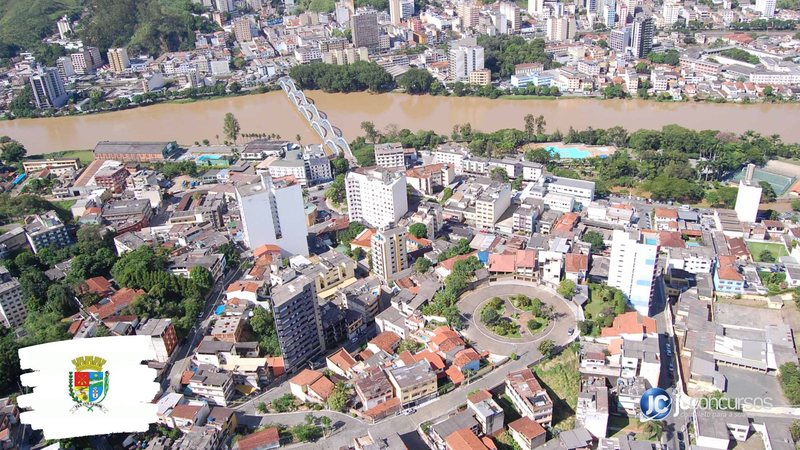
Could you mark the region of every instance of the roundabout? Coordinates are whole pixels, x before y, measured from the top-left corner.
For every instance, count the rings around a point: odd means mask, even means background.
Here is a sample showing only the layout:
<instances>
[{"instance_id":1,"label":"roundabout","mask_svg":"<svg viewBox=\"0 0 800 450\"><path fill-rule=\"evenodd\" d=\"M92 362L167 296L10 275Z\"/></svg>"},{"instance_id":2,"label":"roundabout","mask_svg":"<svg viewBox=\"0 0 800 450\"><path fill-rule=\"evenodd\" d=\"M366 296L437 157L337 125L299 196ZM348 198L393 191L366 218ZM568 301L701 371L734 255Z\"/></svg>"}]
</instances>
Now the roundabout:
<instances>
[{"instance_id":1,"label":"roundabout","mask_svg":"<svg viewBox=\"0 0 800 450\"><path fill-rule=\"evenodd\" d=\"M537 345L546 338L558 345L563 345L570 342L577 325L576 318L570 303L550 289L533 282L509 279L495 282L464 294L457 304L467 326L461 332L481 350L496 354L507 355L514 353L521 355L530 351L538 354Z\"/></svg>"}]
</instances>

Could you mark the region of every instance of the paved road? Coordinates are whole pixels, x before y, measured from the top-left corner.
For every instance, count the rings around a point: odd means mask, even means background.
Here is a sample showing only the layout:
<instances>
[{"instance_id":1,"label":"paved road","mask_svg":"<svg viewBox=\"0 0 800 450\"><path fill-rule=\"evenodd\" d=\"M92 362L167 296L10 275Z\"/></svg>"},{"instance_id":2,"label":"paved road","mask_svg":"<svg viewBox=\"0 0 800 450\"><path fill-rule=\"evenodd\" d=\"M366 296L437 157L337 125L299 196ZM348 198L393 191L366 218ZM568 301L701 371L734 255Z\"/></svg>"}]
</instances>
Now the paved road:
<instances>
[{"instance_id":1,"label":"paved road","mask_svg":"<svg viewBox=\"0 0 800 450\"><path fill-rule=\"evenodd\" d=\"M465 404L467 392L477 389L490 389L503 383L507 373L526 367L539 361L543 357L536 348L539 340L515 346L519 360L510 361L478 380L461 386L430 403L416 408L417 412L409 416L393 416L375 424L368 424L345 415L328 412L314 412L315 416L333 414L345 424L344 428L331 436L316 443L293 447L299 448L336 449L343 445L351 445L354 437L366 435L369 430L382 437L394 433L402 435L415 435L418 427L421 423L441 417L456 410L459 405ZM244 413L243 423L251 424L260 419L260 424L277 423L292 425L303 421L306 413L278 414L260 415L254 410L259 401L267 402L289 391L285 384L263 394L236 409ZM559 300L561 306L556 310L569 313L557 321L557 331L547 336L560 346L565 346L573 340L575 336L568 336L565 330L575 324L574 313L563 300ZM520 282L515 281L513 286L501 283L493 286L494 292L501 292L520 293ZM502 345L506 348L497 354L509 354L507 343ZM544 294L538 291L535 295L544 298ZM412 445L411 448L425 448ZM550 304L559 305L555 301ZM501 347L494 347L497 351Z\"/></svg>"},{"instance_id":2,"label":"paved road","mask_svg":"<svg viewBox=\"0 0 800 450\"><path fill-rule=\"evenodd\" d=\"M567 331L571 328L575 331L577 322L574 314L567 304L565 300L547 288L530 282L515 280L504 280L496 282L470 293L458 302L458 306L468 325L461 333L481 350L501 355L508 355L513 352L520 354L526 351L536 349L539 342L547 338L558 344L572 341ZM523 294L533 298L539 297L546 304L554 306L554 317L548 330L532 338L512 339L506 339L492 333L480 324L480 307L486 300L496 296L516 295Z\"/></svg>"},{"instance_id":3,"label":"paved road","mask_svg":"<svg viewBox=\"0 0 800 450\"><path fill-rule=\"evenodd\" d=\"M220 302L225 295L225 289L231 281L241 278L243 270L240 266L234 270L230 270L224 275L220 279L214 286L212 290L206 298L202 316L198 319L196 323L190 330L188 334L179 345L175 353L175 358L168 374L162 382L162 387L166 388L167 381L176 392L179 388L181 374L188 369L191 359L190 355L192 351L199 343L205 335L205 331L208 327L213 316L213 310L216 304Z\"/></svg>"}]
</instances>

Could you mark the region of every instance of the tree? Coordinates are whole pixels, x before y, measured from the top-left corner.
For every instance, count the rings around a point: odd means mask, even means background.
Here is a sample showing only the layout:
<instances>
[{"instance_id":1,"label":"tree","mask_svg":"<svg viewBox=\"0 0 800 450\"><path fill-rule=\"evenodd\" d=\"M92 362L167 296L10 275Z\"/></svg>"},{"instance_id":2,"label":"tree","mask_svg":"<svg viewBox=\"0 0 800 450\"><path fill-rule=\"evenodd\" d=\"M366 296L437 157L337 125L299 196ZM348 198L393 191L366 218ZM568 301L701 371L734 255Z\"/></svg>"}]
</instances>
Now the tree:
<instances>
[{"instance_id":1,"label":"tree","mask_svg":"<svg viewBox=\"0 0 800 450\"><path fill-rule=\"evenodd\" d=\"M544 339L546 340L541 341L538 347L539 352L545 357L550 357L554 355L555 349L555 345L553 341L548 339Z\"/></svg>"},{"instance_id":2,"label":"tree","mask_svg":"<svg viewBox=\"0 0 800 450\"><path fill-rule=\"evenodd\" d=\"M19 162L24 158L27 152L24 146L18 142L13 140L5 143L0 148L0 157L7 163Z\"/></svg>"},{"instance_id":3,"label":"tree","mask_svg":"<svg viewBox=\"0 0 800 450\"><path fill-rule=\"evenodd\" d=\"M349 162L344 156L340 155L331 161L331 165L334 175L344 174L348 171L349 167Z\"/></svg>"},{"instance_id":4,"label":"tree","mask_svg":"<svg viewBox=\"0 0 800 450\"><path fill-rule=\"evenodd\" d=\"M344 411L350 398L350 394L349 389L346 384L340 382L336 384L333 391L329 397L327 401L328 408L335 411Z\"/></svg>"},{"instance_id":5,"label":"tree","mask_svg":"<svg viewBox=\"0 0 800 450\"><path fill-rule=\"evenodd\" d=\"M584 242L591 244L592 253L600 253L605 250L606 246L604 242L604 238L602 234L594 230L590 230L584 234L581 238Z\"/></svg>"},{"instance_id":6,"label":"tree","mask_svg":"<svg viewBox=\"0 0 800 450\"><path fill-rule=\"evenodd\" d=\"M572 299L575 293L576 285L572 280L565 279L561 281L557 290L558 294L567 299Z\"/></svg>"},{"instance_id":7,"label":"tree","mask_svg":"<svg viewBox=\"0 0 800 450\"><path fill-rule=\"evenodd\" d=\"M663 422L656 420L651 420L644 423L644 430L647 435L649 440L660 440L663 433Z\"/></svg>"},{"instance_id":8,"label":"tree","mask_svg":"<svg viewBox=\"0 0 800 450\"><path fill-rule=\"evenodd\" d=\"M791 404L796 404L800 403L800 371L797 364L789 362L780 366L778 378L784 394Z\"/></svg>"},{"instance_id":9,"label":"tree","mask_svg":"<svg viewBox=\"0 0 800 450\"><path fill-rule=\"evenodd\" d=\"M508 175L506 169L498 166L491 169L489 173L491 179L497 181L504 182L508 182Z\"/></svg>"},{"instance_id":10,"label":"tree","mask_svg":"<svg viewBox=\"0 0 800 450\"><path fill-rule=\"evenodd\" d=\"M615 98L626 98L627 94L622 84L612 84L607 86L603 91L604 98L608 99Z\"/></svg>"},{"instance_id":11,"label":"tree","mask_svg":"<svg viewBox=\"0 0 800 450\"><path fill-rule=\"evenodd\" d=\"M794 420L796 421L793 421L790 427L790 433L794 442L797 442L800 438L800 421Z\"/></svg>"},{"instance_id":12,"label":"tree","mask_svg":"<svg viewBox=\"0 0 800 450\"><path fill-rule=\"evenodd\" d=\"M416 272L421 274L426 273L430 268L432 264L427 258L423 257L419 257L415 262L415 264L414 264Z\"/></svg>"},{"instance_id":13,"label":"tree","mask_svg":"<svg viewBox=\"0 0 800 450\"><path fill-rule=\"evenodd\" d=\"M771 251L767 249L764 249L759 255L759 261L762 262L771 263L775 262L776 258L775 257Z\"/></svg>"},{"instance_id":14,"label":"tree","mask_svg":"<svg viewBox=\"0 0 800 450\"><path fill-rule=\"evenodd\" d=\"M332 421L328 416L322 416L320 419L320 423L322 424L324 433L324 436L327 436L331 429Z\"/></svg>"},{"instance_id":15,"label":"tree","mask_svg":"<svg viewBox=\"0 0 800 450\"><path fill-rule=\"evenodd\" d=\"M482 322L488 325L494 325L500 320L501 316L496 309L492 308L487 306L482 309L480 318Z\"/></svg>"},{"instance_id":16,"label":"tree","mask_svg":"<svg viewBox=\"0 0 800 450\"><path fill-rule=\"evenodd\" d=\"M524 130L527 136L534 136L536 133L536 128L535 117L531 114L526 114L524 118Z\"/></svg>"},{"instance_id":17,"label":"tree","mask_svg":"<svg viewBox=\"0 0 800 450\"><path fill-rule=\"evenodd\" d=\"M265 402L259 402L256 407L257 411L263 414L267 412L267 406Z\"/></svg>"},{"instance_id":18,"label":"tree","mask_svg":"<svg viewBox=\"0 0 800 450\"><path fill-rule=\"evenodd\" d=\"M800 199L793 199L791 202L791 204L792 210L796 211L800 211Z\"/></svg>"},{"instance_id":19,"label":"tree","mask_svg":"<svg viewBox=\"0 0 800 450\"><path fill-rule=\"evenodd\" d=\"M335 207L347 202L346 201L345 175L342 173L335 176L334 180L329 186L325 193L325 198L330 200L334 205Z\"/></svg>"},{"instance_id":20,"label":"tree","mask_svg":"<svg viewBox=\"0 0 800 450\"><path fill-rule=\"evenodd\" d=\"M237 94L242 90L242 86L237 82L232 82L228 87L229 89L232 93Z\"/></svg>"},{"instance_id":21,"label":"tree","mask_svg":"<svg viewBox=\"0 0 800 450\"><path fill-rule=\"evenodd\" d=\"M526 160L542 164L547 164L552 158L550 152L544 148L538 147L539 148L530 149L525 152L524 156Z\"/></svg>"},{"instance_id":22,"label":"tree","mask_svg":"<svg viewBox=\"0 0 800 450\"><path fill-rule=\"evenodd\" d=\"M227 138L234 142L238 139L241 128L238 120L232 113L228 112L224 117L224 133Z\"/></svg>"},{"instance_id":23,"label":"tree","mask_svg":"<svg viewBox=\"0 0 800 450\"><path fill-rule=\"evenodd\" d=\"M545 133L546 121L543 115L540 115L535 118L535 120L536 134L540 135Z\"/></svg>"},{"instance_id":24,"label":"tree","mask_svg":"<svg viewBox=\"0 0 800 450\"><path fill-rule=\"evenodd\" d=\"M398 84L410 94L422 94L430 92L434 79L432 75L425 69L416 68L412 68L402 75L398 81Z\"/></svg>"},{"instance_id":25,"label":"tree","mask_svg":"<svg viewBox=\"0 0 800 450\"><path fill-rule=\"evenodd\" d=\"M373 122L369 121L362 121L360 125L361 129L365 132L367 138L370 142L375 143L378 137L378 133Z\"/></svg>"},{"instance_id":26,"label":"tree","mask_svg":"<svg viewBox=\"0 0 800 450\"><path fill-rule=\"evenodd\" d=\"M769 182L765 181L760 181L759 184L762 189L761 199L761 203L770 203L776 200L777 195L772 186Z\"/></svg>"},{"instance_id":27,"label":"tree","mask_svg":"<svg viewBox=\"0 0 800 450\"><path fill-rule=\"evenodd\" d=\"M274 410L279 413L282 413L294 411L296 408L295 401L295 397L291 394L288 393L272 401L271 404Z\"/></svg>"},{"instance_id":28,"label":"tree","mask_svg":"<svg viewBox=\"0 0 800 450\"><path fill-rule=\"evenodd\" d=\"M409 233L418 238L426 238L428 233L426 225L422 223L413 223L409 228Z\"/></svg>"},{"instance_id":29,"label":"tree","mask_svg":"<svg viewBox=\"0 0 800 450\"><path fill-rule=\"evenodd\" d=\"M213 285L213 278L209 270L204 267L200 266L196 266L191 268L189 274L189 278L192 282L200 291L200 292L205 293L209 291Z\"/></svg>"}]
</instances>

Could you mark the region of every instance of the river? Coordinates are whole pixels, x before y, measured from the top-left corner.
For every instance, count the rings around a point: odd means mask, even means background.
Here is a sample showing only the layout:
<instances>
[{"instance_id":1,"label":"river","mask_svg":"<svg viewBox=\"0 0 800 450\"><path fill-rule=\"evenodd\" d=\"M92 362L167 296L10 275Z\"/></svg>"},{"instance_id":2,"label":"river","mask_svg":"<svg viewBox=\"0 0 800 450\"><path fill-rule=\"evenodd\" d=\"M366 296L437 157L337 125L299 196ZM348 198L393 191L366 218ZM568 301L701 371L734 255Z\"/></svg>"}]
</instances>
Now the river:
<instances>
[{"instance_id":1,"label":"river","mask_svg":"<svg viewBox=\"0 0 800 450\"><path fill-rule=\"evenodd\" d=\"M654 101L573 99L543 100L512 100L460 97L411 96L403 94L329 94L311 91L306 93L350 141L361 133L361 121L371 120L381 130L392 124L413 130L429 129L450 135L453 125L470 122L475 130L492 131L502 128L523 128L524 115L545 115L548 130L560 129L564 133L571 125L579 130L587 127L604 128L619 125L631 131L641 128L655 128L674 123L697 129L716 129L741 133L749 129L765 134L780 134L786 142L800 142L800 104L767 104L747 105L700 103L659 103ZM31 155L63 150L92 148L100 140L176 140L183 145L206 139L214 143L221 141L223 118L226 112L233 112L240 121L242 133L276 133L289 140L299 134L305 144L320 141L281 91L269 93L186 103L167 103L115 112L80 116L0 121L0 135L8 135L24 144Z\"/></svg>"}]
</instances>

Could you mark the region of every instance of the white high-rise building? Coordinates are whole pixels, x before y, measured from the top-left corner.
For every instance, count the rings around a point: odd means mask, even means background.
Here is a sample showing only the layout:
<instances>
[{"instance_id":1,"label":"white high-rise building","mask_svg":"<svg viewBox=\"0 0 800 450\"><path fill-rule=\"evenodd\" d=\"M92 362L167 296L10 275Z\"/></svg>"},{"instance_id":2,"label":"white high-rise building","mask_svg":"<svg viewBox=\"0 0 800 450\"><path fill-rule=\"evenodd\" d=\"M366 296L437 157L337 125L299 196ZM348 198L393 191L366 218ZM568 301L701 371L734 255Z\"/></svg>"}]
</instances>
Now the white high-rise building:
<instances>
[{"instance_id":1,"label":"white high-rise building","mask_svg":"<svg viewBox=\"0 0 800 450\"><path fill-rule=\"evenodd\" d=\"M27 311L23 299L20 283L9 274L8 270L4 267L0 267L0 319L2 319L2 326L9 328L16 328L23 325L27 315Z\"/></svg>"},{"instance_id":2,"label":"white high-rise building","mask_svg":"<svg viewBox=\"0 0 800 450\"><path fill-rule=\"evenodd\" d=\"M390 0L389 4L390 12L390 17L392 25L399 25L402 21L407 19L413 15L414 11L414 4L413 0Z\"/></svg>"},{"instance_id":3,"label":"white high-rise building","mask_svg":"<svg viewBox=\"0 0 800 450\"><path fill-rule=\"evenodd\" d=\"M464 81L469 79L469 74L473 72L484 68L484 51L483 47L475 45L458 45L450 49L448 57L449 65L449 78L455 81Z\"/></svg>"},{"instance_id":4,"label":"white high-rise building","mask_svg":"<svg viewBox=\"0 0 800 450\"><path fill-rule=\"evenodd\" d=\"M358 168L350 171L346 176L346 193L348 205L348 212L350 221L362 221L373 227L384 229L395 225L408 210L406 187L406 178L404 172L398 172L378 167Z\"/></svg>"},{"instance_id":5,"label":"white high-rise building","mask_svg":"<svg viewBox=\"0 0 800 450\"><path fill-rule=\"evenodd\" d=\"M561 16L559 17L548 17L546 24L546 34L547 40L557 42L570 40L574 39L576 28L576 24L574 16Z\"/></svg>"},{"instance_id":6,"label":"white high-rise building","mask_svg":"<svg viewBox=\"0 0 800 450\"><path fill-rule=\"evenodd\" d=\"M267 174L262 174L259 181L237 186L236 191L244 232L244 240L251 250L265 244L276 244L287 254L307 256L309 254L307 241L308 231L301 186L295 182L273 181Z\"/></svg>"},{"instance_id":7,"label":"white high-rise building","mask_svg":"<svg viewBox=\"0 0 800 450\"><path fill-rule=\"evenodd\" d=\"M528 0L528 14L535 16L539 16L543 14L544 8L544 0ZM597 1L595 0L589 0L592 1Z\"/></svg>"},{"instance_id":8,"label":"white high-rise building","mask_svg":"<svg viewBox=\"0 0 800 450\"><path fill-rule=\"evenodd\" d=\"M521 17L520 8L515 3L509 2L501 2L499 5L499 10L504 17L507 24L507 32L511 34L519 31L521 27Z\"/></svg>"},{"instance_id":9,"label":"white high-rise building","mask_svg":"<svg viewBox=\"0 0 800 450\"><path fill-rule=\"evenodd\" d=\"M752 179L755 168L755 164L748 164L744 178L740 181L735 206L735 210L739 221L749 223L755 223L760 203L762 192L762 188L759 183Z\"/></svg>"},{"instance_id":10,"label":"white high-rise building","mask_svg":"<svg viewBox=\"0 0 800 450\"><path fill-rule=\"evenodd\" d=\"M371 248L373 272L385 281L394 280L397 275L408 268L408 261L406 243L406 233L404 228L398 227L387 230L379 230L371 237Z\"/></svg>"},{"instance_id":11,"label":"white high-rise building","mask_svg":"<svg viewBox=\"0 0 800 450\"><path fill-rule=\"evenodd\" d=\"M60 38L62 40L66 39L68 33L74 32L71 25L71 22L65 14L62 18L57 21L57 26Z\"/></svg>"},{"instance_id":12,"label":"white high-rise building","mask_svg":"<svg viewBox=\"0 0 800 450\"><path fill-rule=\"evenodd\" d=\"M762 17L767 18L771 18L774 16L776 7L776 0L756 0L755 9L761 13Z\"/></svg>"},{"instance_id":13,"label":"white high-rise building","mask_svg":"<svg viewBox=\"0 0 800 450\"><path fill-rule=\"evenodd\" d=\"M30 83L36 107L40 109L49 108L58 108L64 105L68 98L61 76L56 68L44 68L40 66L30 77Z\"/></svg>"},{"instance_id":14,"label":"white high-rise building","mask_svg":"<svg viewBox=\"0 0 800 450\"><path fill-rule=\"evenodd\" d=\"M663 6L662 11L662 15L664 19L664 27L672 27L678 20L679 16L682 6L680 0L665 0Z\"/></svg>"},{"instance_id":15,"label":"white high-rise building","mask_svg":"<svg viewBox=\"0 0 800 450\"><path fill-rule=\"evenodd\" d=\"M616 22L616 0L604 0L602 6L601 21L609 28L613 28Z\"/></svg>"},{"instance_id":16,"label":"white high-rise building","mask_svg":"<svg viewBox=\"0 0 800 450\"><path fill-rule=\"evenodd\" d=\"M648 316L656 270L658 251L658 246L649 244L643 238L639 231L628 232L621 230L615 230L612 239L610 266L608 277L608 284L621 290L635 309L641 314Z\"/></svg>"}]
</instances>

